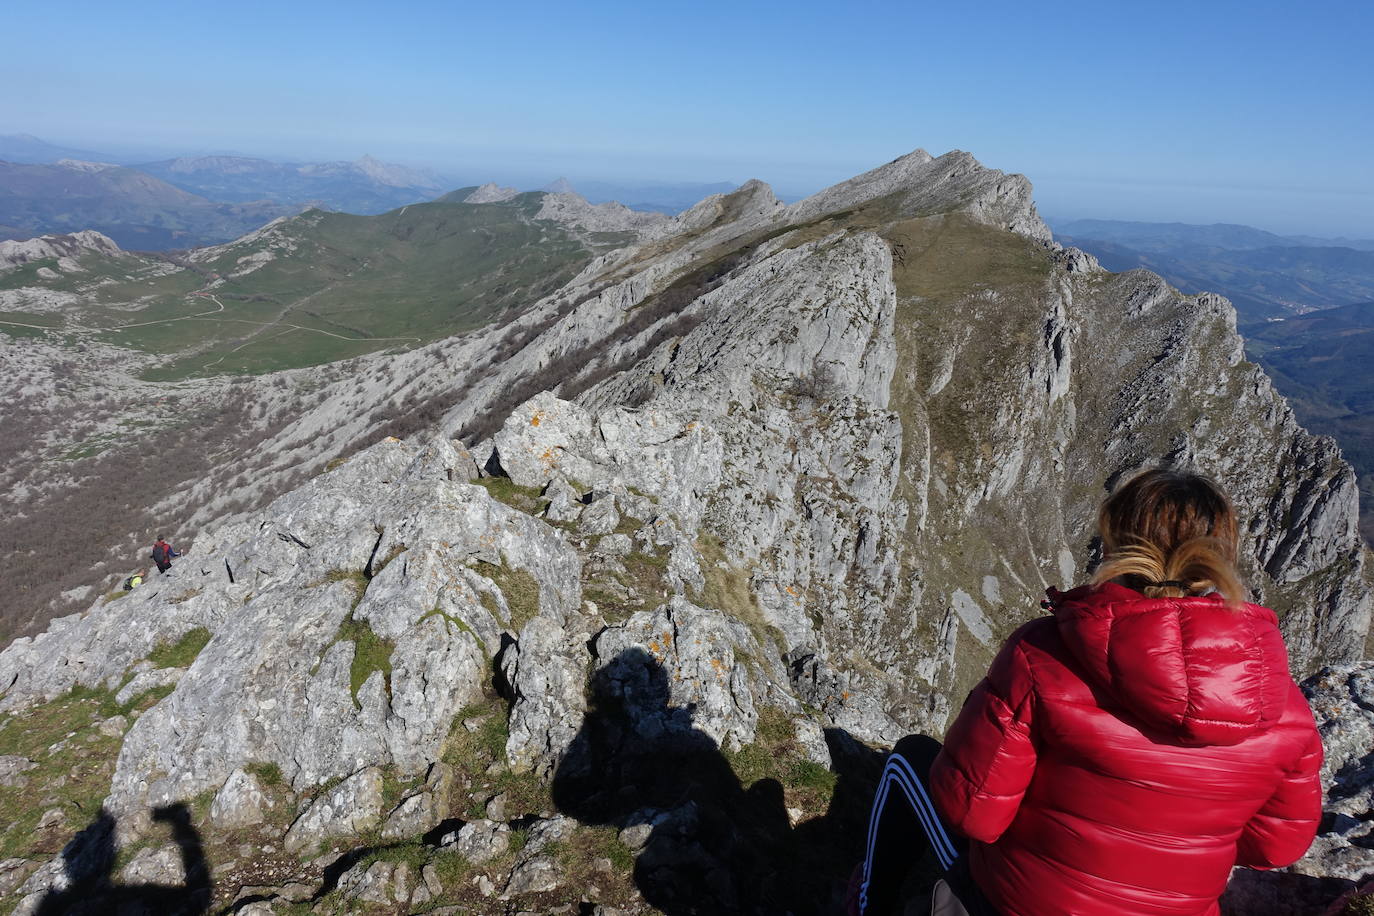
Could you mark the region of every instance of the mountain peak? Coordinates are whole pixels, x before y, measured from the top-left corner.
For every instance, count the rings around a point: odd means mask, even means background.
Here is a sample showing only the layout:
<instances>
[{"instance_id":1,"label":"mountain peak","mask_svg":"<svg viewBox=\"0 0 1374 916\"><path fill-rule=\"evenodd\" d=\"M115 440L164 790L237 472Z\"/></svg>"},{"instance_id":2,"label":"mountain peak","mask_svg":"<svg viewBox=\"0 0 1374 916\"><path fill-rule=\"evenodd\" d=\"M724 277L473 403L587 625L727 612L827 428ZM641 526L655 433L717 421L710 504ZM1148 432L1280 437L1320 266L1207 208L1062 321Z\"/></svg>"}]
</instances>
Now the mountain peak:
<instances>
[{"instance_id":1,"label":"mountain peak","mask_svg":"<svg viewBox=\"0 0 1374 916\"><path fill-rule=\"evenodd\" d=\"M1022 175L1010 175L984 166L968 152L955 150L935 158L921 148L885 164L826 189L791 206L788 217L796 219L809 218L891 196L900 200L901 209L914 215L962 210L981 222L1007 229L1041 241L1050 242L1053 234L1036 213L1030 182Z\"/></svg>"},{"instance_id":2,"label":"mountain peak","mask_svg":"<svg viewBox=\"0 0 1374 916\"><path fill-rule=\"evenodd\" d=\"M519 192L515 187L500 187L494 182L489 182L482 185L462 200L466 203L476 204L485 203L494 203L508 200L516 196Z\"/></svg>"},{"instance_id":3,"label":"mountain peak","mask_svg":"<svg viewBox=\"0 0 1374 916\"><path fill-rule=\"evenodd\" d=\"M99 172L120 167L112 163L98 162L68 158L64 158L57 161L56 165L62 167L77 171L90 172Z\"/></svg>"},{"instance_id":4,"label":"mountain peak","mask_svg":"<svg viewBox=\"0 0 1374 916\"><path fill-rule=\"evenodd\" d=\"M121 250L117 244L107 236L95 230L82 230L71 234L51 234L25 240L0 241L0 270L4 270L36 260L59 259L59 270L81 270L68 260L93 250L109 256L119 254Z\"/></svg>"},{"instance_id":5,"label":"mountain peak","mask_svg":"<svg viewBox=\"0 0 1374 916\"><path fill-rule=\"evenodd\" d=\"M566 177L559 177L539 190L551 193L577 193L572 185Z\"/></svg>"},{"instance_id":6,"label":"mountain peak","mask_svg":"<svg viewBox=\"0 0 1374 916\"><path fill-rule=\"evenodd\" d=\"M381 184L393 187L410 187L432 189L438 189L442 186L434 175L426 171L405 166L384 162L368 154L364 154L351 165L359 171Z\"/></svg>"}]
</instances>

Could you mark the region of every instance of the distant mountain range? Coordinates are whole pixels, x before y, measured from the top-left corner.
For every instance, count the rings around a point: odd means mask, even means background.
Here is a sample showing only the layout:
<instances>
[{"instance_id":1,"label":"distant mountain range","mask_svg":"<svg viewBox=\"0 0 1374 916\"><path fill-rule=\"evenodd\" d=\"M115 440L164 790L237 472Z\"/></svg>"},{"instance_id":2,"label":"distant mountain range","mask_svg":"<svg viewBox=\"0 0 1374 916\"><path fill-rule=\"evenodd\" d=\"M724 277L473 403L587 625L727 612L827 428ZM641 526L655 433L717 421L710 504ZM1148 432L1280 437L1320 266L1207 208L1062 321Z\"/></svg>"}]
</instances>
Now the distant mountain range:
<instances>
[{"instance_id":1,"label":"distant mountain range","mask_svg":"<svg viewBox=\"0 0 1374 916\"><path fill-rule=\"evenodd\" d=\"M145 161L49 143L29 134L0 135L0 240L93 229L108 235L124 248L143 250L177 249L228 242L277 217L312 207L370 216L439 197L445 190L474 183L365 156L353 162L287 163L240 155L200 155ZM732 182L620 184L602 181L578 181L575 190L593 204L617 201L633 209L674 214L710 195L734 190ZM574 190L573 183L561 177L540 190L563 194Z\"/></svg>"},{"instance_id":2,"label":"distant mountain range","mask_svg":"<svg viewBox=\"0 0 1374 916\"><path fill-rule=\"evenodd\" d=\"M374 214L432 198L446 189L442 179L431 172L385 163L367 155L354 162L287 164L254 158L230 156L181 157L136 165L137 169L181 189L216 201L237 202L268 200L285 205L323 204L331 209L360 214Z\"/></svg>"},{"instance_id":3,"label":"distant mountain range","mask_svg":"<svg viewBox=\"0 0 1374 916\"><path fill-rule=\"evenodd\" d=\"M1097 220L1053 220L1056 240L1089 252L1113 272L1143 267L1160 274L1183 292L1217 291L1231 299L1243 321L1256 321L1374 299L1374 240L1320 239L1304 236L1284 237L1248 226L1228 224L1198 225Z\"/></svg>"},{"instance_id":4,"label":"distant mountain range","mask_svg":"<svg viewBox=\"0 0 1374 916\"><path fill-rule=\"evenodd\" d=\"M1206 225L1089 219L1050 221L1056 232L1060 234L1115 243L1141 251L1169 252L1188 247L1219 248L1237 250L1279 247L1343 247L1374 251L1374 239L1319 238L1308 236L1283 236L1245 225L1220 223Z\"/></svg>"},{"instance_id":5,"label":"distant mountain range","mask_svg":"<svg viewBox=\"0 0 1374 916\"><path fill-rule=\"evenodd\" d=\"M363 214L375 214L435 197L445 189L445 180L430 172L384 162L367 155L354 162L280 163L258 158L232 155L189 156L149 162L51 144L29 134L0 135L0 239L24 239L44 234L99 230L126 248L146 250L178 249L228 242L275 218L313 207Z\"/></svg>"},{"instance_id":6,"label":"distant mountain range","mask_svg":"<svg viewBox=\"0 0 1374 916\"><path fill-rule=\"evenodd\" d=\"M113 162L120 164L127 164L123 158L107 153L62 146L49 143L29 134L0 135L0 160L13 163L36 164L50 164L66 158L72 159Z\"/></svg>"},{"instance_id":7,"label":"distant mountain range","mask_svg":"<svg viewBox=\"0 0 1374 916\"><path fill-rule=\"evenodd\" d=\"M48 233L68 233L91 229L104 233L124 248L147 250L186 248L232 240L274 219L300 209L267 201L237 204L216 202L188 192L138 170L107 163L65 159L53 164L25 164L0 161L0 239L24 239Z\"/></svg>"}]
</instances>

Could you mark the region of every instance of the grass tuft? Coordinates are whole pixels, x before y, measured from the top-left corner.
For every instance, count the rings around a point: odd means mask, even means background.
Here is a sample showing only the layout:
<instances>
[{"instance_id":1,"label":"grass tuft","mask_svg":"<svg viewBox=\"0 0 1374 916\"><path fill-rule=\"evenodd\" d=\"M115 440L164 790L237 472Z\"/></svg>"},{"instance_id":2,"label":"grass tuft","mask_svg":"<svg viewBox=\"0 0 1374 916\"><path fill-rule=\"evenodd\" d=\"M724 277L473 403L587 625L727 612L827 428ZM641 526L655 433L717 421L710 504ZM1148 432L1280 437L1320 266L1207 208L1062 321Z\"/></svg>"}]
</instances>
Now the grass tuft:
<instances>
[{"instance_id":1,"label":"grass tuft","mask_svg":"<svg viewBox=\"0 0 1374 916\"><path fill-rule=\"evenodd\" d=\"M528 571L512 567L504 562L499 565L479 561L477 571L491 581L502 593L510 613L509 619L501 622L510 630L517 632L540 612L540 592L538 583ZM483 595L483 602L499 621L500 615L494 601L489 602L489 596Z\"/></svg>"},{"instance_id":2,"label":"grass tuft","mask_svg":"<svg viewBox=\"0 0 1374 916\"><path fill-rule=\"evenodd\" d=\"M808 815L817 816L826 811L837 782L836 774L805 757L797 743L794 726L784 711L771 707L760 709L755 735L755 742L733 751L725 751L725 755L741 784L747 787L763 779L776 779L783 787L787 806L799 808Z\"/></svg>"},{"instance_id":3,"label":"grass tuft","mask_svg":"<svg viewBox=\"0 0 1374 916\"><path fill-rule=\"evenodd\" d=\"M456 616L447 613L437 606L423 615L416 621L417 625L432 617L439 617L444 621L446 633L451 633L449 626L457 627L458 631L473 636L480 644L482 641L466 622Z\"/></svg>"},{"instance_id":4,"label":"grass tuft","mask_svg":"<svg viewBox=\"0 0 1374 916\"><path fill-rule=\"evenodd\" d=\"M265 787L285 787L285 781L284 776L279 766L274 763L255 762L243 766L244 771L253 776Z\"/></svg>"},{"instance_id":5,"label":"grass tuft","mask_svg":"<svg viewBox=\"0 0 1374 916\"><path fill-rule=\"evenodd\" d=\"M715 535L703 534L696 543L702 561L701 566L706 585L695 600L704 607L715 608L725 611L747 625L762 647L775 646L781 654L786 641L778 629L767 622L750 585L750 572L734 565L726 554L723 543Z\"/></svg>"},{"instance_id":6,"label":"grass tuft","mask_svg":"<svg viewBox=\"0 0 1374 916\"><path fill-rule=\"evenodd\" d=\"M491 497L524 513L534 515L543 509L549 503L541 494L538 488L524 486L517 484L508 477L489 476L480 478L473 482L487 490Z\"/></svg>"},{"instance_id":7,"label":"grass tuft","mask_svg":"<svg viewBox=\"0 0 1374 916\"><path fill-rule=\"evenodd\" d=\"M1364 893L1355 895L1348 900L1340 916L1374 916L1374 893Z\"/></svg>"},{"instance_id":8,"label":"grass tuft","mask_svg":"<svg viewBox=\"0 0 1374 916\"><path fill-rule=\"evenodd\" d=\"M175 642L159 644L148 656L148 660L157 668L182 668L189 667L208 643L213 635L205 627L197 627L187 632Z\"/></svg>"},{"instance_id":9,"label":"grass tuft","mask_svg":"<svg viewBox=\"0 0 1374 916\"><path fill-rule=\"evenodd\" d=\"M340 626L335 642L348 639L354 643L354 651L350 674L351 693L356 707L361 708L357 693L374 671L382 671L387 695L391 695L391 656L395 649L394 642L377 636L366 621L354 618L351 613Z\"/></svg>"}]
</instances>

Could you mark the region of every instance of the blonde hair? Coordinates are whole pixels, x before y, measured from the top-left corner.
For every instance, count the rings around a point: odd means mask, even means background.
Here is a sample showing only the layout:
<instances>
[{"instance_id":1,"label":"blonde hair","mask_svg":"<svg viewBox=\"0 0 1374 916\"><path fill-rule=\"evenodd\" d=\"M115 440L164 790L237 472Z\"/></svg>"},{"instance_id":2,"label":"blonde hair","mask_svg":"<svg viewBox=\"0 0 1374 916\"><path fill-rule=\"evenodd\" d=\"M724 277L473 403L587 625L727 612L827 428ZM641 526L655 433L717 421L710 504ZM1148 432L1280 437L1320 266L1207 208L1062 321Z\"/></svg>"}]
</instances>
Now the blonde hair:
<instances>
[{"instance_id":1,"label":"blonde hair","mask_svg":"<svg viewBox=\"0 0 1374 916\"><path fill-rule=\"evenodd\" d=\"M1090 581L1095 587L1115 578L1149 597L1181 597L1217 591L1229 606L1238 606L1246 593L1236 570L1238 528L1234 509L1217 484L1202 475L1150 469L1132 478L1104 501L1099 512L1098 523L1104 559Z\"/></svg>"}]
</instances>

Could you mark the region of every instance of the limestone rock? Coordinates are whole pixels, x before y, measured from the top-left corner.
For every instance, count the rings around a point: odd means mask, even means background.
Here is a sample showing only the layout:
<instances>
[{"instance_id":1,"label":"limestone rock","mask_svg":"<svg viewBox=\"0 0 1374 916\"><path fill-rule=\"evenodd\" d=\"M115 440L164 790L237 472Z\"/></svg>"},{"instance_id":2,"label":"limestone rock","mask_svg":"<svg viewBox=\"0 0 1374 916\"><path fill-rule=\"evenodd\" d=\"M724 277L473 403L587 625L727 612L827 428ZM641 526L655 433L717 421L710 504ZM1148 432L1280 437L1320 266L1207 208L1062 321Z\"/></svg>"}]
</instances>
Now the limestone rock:
<instances>
[{"instance_id":1,"label":"limestone rock","mask_svg":"<svg viewBox=\"0 0 1374 916\"><path fill-rule=\"evenodd\" d=\"M122 715L117 715L106 719L102 720L97 729L99 733L107 737L121 737L128 726L128 718Z\"/></svg>"},{"instance_id":2,"label":"limestone rock","mask_svg":"<svg viewBox=\"0 0 1374 916\"><path fill-rule=\"evenodd\" d=\"M510 838L510 829L506 824L485 819L478 819L467 823L459 830L450 845L467 861L477 865L483 864L504 853L509 846Z\"/></svg>"},{"instance_id":3,"label":"limestone rock","mask_svg":"<svg viewBox=\"0 0 1374 916\"><path fill-rule=\"evenodd\" d=\"M639 732L650 735L683 728L699 728L721 746L735 748L753 741L758 714L754 701L770 697L768 654L745 625L717 610L702 609L679 597L655 610L635 613L624 625L609 627L596 638L596 653L605 668L604 673L613 695L623 698L629 718ZM747 656L759 669L741 661ZM782 672L776 669L770 673L782 680Z\"/></svg>"},{"instance_id":4,"label":"limestone rock","mask_svg":"<svg viewBox=\"0 0 1374 916\"><path fill-rule=\"evenodd\" d=\"M433 439L420 450L404 473L404 477L414 479L432 478L453 481L469 481L479 478L479 470L473 455L463 444L441 436Z\"/></svg>"},{"instance_id":5,"label":"limestone rock","mask_svg":"<svg viewBox=\"0 0 1374 916\"><path fill-rule=\"evenodd\" d=\"M1311 705L1323 740L1324 757L1322 775L1326 795L1324 803L1325 818L1314 842L1304 857L1291 868L1296 873L1316 877L1335 877L1358 883L1374 872L1374 794L1374 661L1355 664L1326 667L1302 684Z\"/></svg>"},{"instance_id":6,"label":"limestone rock","mask_svg":"<svg viewBox=\"0 0 1374 916\"><path fill-rule=\"evenodd\" d=\"M585 708L585 648L577 644L562 627L542 616L529 621L517 642L502 655L502 670L515 695L510 714L506 754L508 762L517 771L532 770L541 775L550 775L579 728Z\"/></svg>"},{"instance_id":7,"label":"limestone rock","mask_svg":"<svg viewBox=\"0 0 1374 916\"><path fill-rule=\"evenodd\" d=\"M231 828L245 827L261 823L265 820L267 811L274 803L255 776L240 768L232 773L215 796L211 805L210 820L220 826Z\"/></svg>"},{"instance_id":8,"label":"limestone rock","mask_svg":"<svg viewBox=\"0 0 1374 916\"><path fill-rule=\"evenodd\" d=\"M1337 896L1354 886L1351 882L1336 878L1320 878L1277 871L1260 871L1238 867L1233 872L1225 893L1220 900L1222 916L1318 916Z\"/></svg>"},{"instance_id":9,"label":"limestone rock","mask_svg":"<svg viewBox=\"0 0 1374 916\"><path fill-rule=\"evenodd\" d=\"M0 861L0 896L8 896L21 884L26 880L33 871L39 867L40 863L32 860L20 858L11 858Z\"/></svg>"},{"instance_id":10,"label":"limestone rock","mask_svg":"<svg viewBox=\"0 0 1374 916\"><path fill-rule=\"evenodd\" d=\"M1361 667L1374 601L1367 550L1358 538L1356 480L1332 442L1305 434L1262 373L1246 362L1231 306L1215 295L1184 296L1143 270L1114 275L1051 242L1022 178L982 168L964 152L934 158L919 151L787 207L757 181L638 232L644 243L596 257L571 281L501 324L404 352L244 384L267 396L276 383L310 386L312 405L241 461L254 486L285 495L227 518L211 480L168 495L168 505L193 506L197 537L177 574L60 620L0 652L0 712L20 712L79 686L136 692L173 683L176 689L128 728L106 804L125 834L146 833L149 808L218 790L226 818L246 764L276 764L293 793L345 779L297 815L292 848L380 822L398 839L438 822L442 793L428 783L390 812L353 782L386 766L407 781L432 770L459 713L494 685L510 704L505 766L546 778L578 764L572 749L587 732L589 692L623 712L606 743L689 748L706 760L755 740L764 711L793 724L796 752L821 765L916 731L940 732L995 653L999 637L1037 614L1041 588L1083 579L1096 506L1114 483L1146 465L1196 468L1222 479L1246 522L1242 573L1258 599L1280 610L1295 673L1331 666L1308 688L1328 747L1328 821L1294 879L1358 873L1370 834L1368 676ZM713 815L691 803L614 819L649 855L637 865L650 877L686 861L719 910L748 891L697 839ZM329 460L375 432L372 404L451 404L435 427L409 443L387 438L335 465ZM349 879L361 892L419 909L431 885L368 866ZM199 627L213 638L184 673L153 670L149 654ZM541 218L588 225L626 215L553 193ZM532 841L504 889L517 895L559 877ZM508 826L476 820L459 831L479 857L502 845ZM26 896L65 878L61 860L25 878ZM494 821L524 816L512 792L489 800ZM538 504L480 475L499 475L543 493ZM1279 878L1236 878L1260 896ZM562 828L547 818L531 825L531 840ZM283 487L303 467L320 474ZM27 385L55 387L40 371ZM257 237L276 245L279 225Z\"/></svg>"},{"instance_id":11,"label":"limestone rock","mask_svg":"<svg viewBox=\"0 0 1374 916\"><path fill-rule=\"evenodd\" d=\"M186 670L181 668L149 668L138 673L116 693L115 698L116 703L123 705L128 703L137 696L151 690L177 683Z\"/></svg>"},{"instance_id":12,"label":"limestone rock","mask_svg":"<svg viewBox=\"0 0 1374 916\"><path fill-rule=\"evenodd\" d=\"M36 762L19 755L0 755L0 786L11 787L21 787L26 784L27 780L22 774L37 766Z\"/></svg>"},{"instance_id":13,"label":"limestone rock","mask_svg":"<svg viewBox=\"0 0 1374 916\"><path fill-rule=\"evenodd\" d=\"M382 773L377 767L369 767L351 776L312 802L290 827L284 840L287 852L298 853L309 848L311 844L333 837L350 836L377 824L381 815Z\"/></svg>"},{"instance_id":14,"label":"limestone rock","mask_svg":"<svg viewBox=\"0 0 1374 916\"><path fill-rule=\"evenodd\" d=\"M543 494L549 501L543 512L545 518L553 522L567 522L576 521L584 509L580 495L562 476L557 476L550 480Z\"/></svg>"},{"instance_id":15,"label":"limestone rock","mask_svg":"<svg viewBox=\"0 0 1374 916\"><path fill-rule=\"evenodd\" d=\"M544 851L551 844L568 840L577 829L576 819L562 815L557 816L537 820L529 828L525 847L523 853L525 858Z\"/></svg>"},{"instance_id":16,"label":"limestone rock","mask_svg":"<svg viewBox=\"0 0 1374 916\"><path fill-rule=\"evenodd\" d=\"M168 844L157 848L149 847L138 852L134 857L119 873L120 881L125 884L147 884L171 887L185 884L186 878L179 847L174 844Z\"/></svg>"},{"instance_id":17,"label":"limestone rock","mask_svg":"<svg viewBox=\"0 0 1374 916\"><path fill-rule=\"evenodd\" d=\"M655 212L636 211L615 202L592 205L584 198L573 192L545 193L540 210L536 213L535 218L551 220L596 232L611 232L638 231L667 222L668 216Z\"/></svg>"},{"instance_id":18,"label":"limestone rock","mask_svg":"<svg viewBox=\"0 0 1374 916\"><path fill-rule=\"evenodd\" d=\"M418 836L441 822L447 813L455 775L452 766L440 760L431 766L424 785L420 790L404 798L387 817L382 828L382 838L389 839Z\"/></svg>"},{"instance_id":19,"label":"limestone rock","mask_svg":"<svg viewBox=\"0 0 1374 916\"><path fill-rule=\"evenodd\" d=\"M559 886L562 876L557 861L550 855L536 855L519 863L513 871L501 897L507 899L525 894L554 890Z\"/></svg>"},{"instance_id":20,"label":"limestone rock","mask_svg":"<svg viewBox=\"0 0 1374 916\"><path fill-rule=\"evenodd\" d=\"M614 531L620 522L620 515L616 508L614 497L608 494L595 500L581 512L578 522L579 528L585 533L592 536L609 534Z\"/></svg>"},{"instance_id":21,"label":"limestone rock","mask_svg":"<svg viewBox=\"0 0 1374 916\"><path fill-rule=\"evenodd\" d=\"M597 543L597 550L608 556L623 557L629 555L634 549L633 543L627 534L610 534L601 538Z\"/></svg>"},{"instance_id":22,"label":"limestone rock","mask_svg":"<svg viewBox=\"0 0 1374 916\"><path fill-rule=\"evenodd\" d=\"M252 520L223 528L204 550L221 553L237 580L170 606L172 617L188 608L235 600L239 606L213 625L216 635L163 703L141 716L126 736L109 803L116 814L183 799L223 784L235 768L251 761L275 763L296 791L374 765L395 764L402 773L420 773L437 760L453 717L479 690L489 656L499 647L503 626L487 607L507 604L500 588L480 570L501 567L527 571L539 586L539 608L559 619L579 606L578 558L557 531L492 499L484 489L428 472L415 474L417 452L401 444L383 442L284 498ZM389 655L390 677L378 668L354 692L350 677L357 643L349 634L364 628ZM135 595L115 603L110 621L96 614L81 625L119 626ZM245 607L245 586L255 590Z\"/></svg>"},{"instance_id":23,"label":"limestone rock","mask_svg":"<svg viewBox=\"0 0 1374 916\"><path fill-rule=\"evenodd\" d=\"M406 903L410 901L411 891L408 866L384 861L377 861L369 864L360 863L343 874L338 881L338 890L344 898L379 904Z\"/></svg>"},{"instance_id":24,"label":"limestone rock","mask_svg":"<svg viewBox=\"0 0 1374 916\"><path fill-rule=\"evenodd\" d=\"M96 252L107 255L117 255L122 251L112 239L95 230L83 230L71 234L47 235L25 240L10 240L0 241L0 272L29 262L54 258L65 259L78 257L89 252Z\"/></svg>"}]
</instances>

